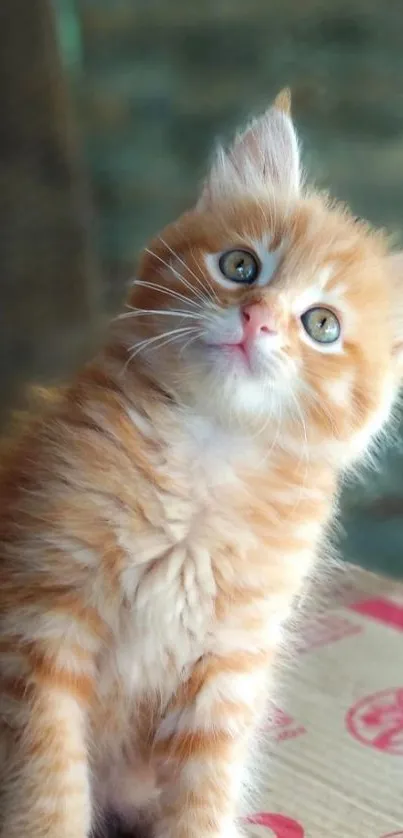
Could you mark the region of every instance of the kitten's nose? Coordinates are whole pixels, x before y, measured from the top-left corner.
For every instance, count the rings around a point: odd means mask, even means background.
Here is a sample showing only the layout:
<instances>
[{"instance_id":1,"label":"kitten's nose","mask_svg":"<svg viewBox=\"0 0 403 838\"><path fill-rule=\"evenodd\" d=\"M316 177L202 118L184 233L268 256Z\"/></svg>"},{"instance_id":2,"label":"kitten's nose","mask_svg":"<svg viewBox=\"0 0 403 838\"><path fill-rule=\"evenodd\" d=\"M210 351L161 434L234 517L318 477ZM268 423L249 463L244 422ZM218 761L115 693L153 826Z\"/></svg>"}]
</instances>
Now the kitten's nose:
<instances>
[{"instance_id":1,"label":"kitten's nose","mask_svg":"<svg viewBox=\"0 0 403 838\"><path fill-rule=\"evenodd\" d=\"M275 334L277 330L274 317L270 308L262 302L257 303L252 303L243 307L242 311L242 315L244 334L244 339L252 339L264 334Z\"/></svg>"}]
</instances>

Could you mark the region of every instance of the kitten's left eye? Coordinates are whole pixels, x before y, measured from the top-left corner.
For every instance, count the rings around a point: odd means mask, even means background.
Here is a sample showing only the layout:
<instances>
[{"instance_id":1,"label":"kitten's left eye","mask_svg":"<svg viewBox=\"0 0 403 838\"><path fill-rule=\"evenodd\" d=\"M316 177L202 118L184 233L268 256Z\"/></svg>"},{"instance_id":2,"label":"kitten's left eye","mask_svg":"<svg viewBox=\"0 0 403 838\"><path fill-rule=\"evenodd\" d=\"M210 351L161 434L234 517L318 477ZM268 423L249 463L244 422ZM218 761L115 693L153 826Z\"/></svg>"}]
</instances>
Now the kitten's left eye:
<instances>
[{"instance_id":1,"label":"kitten's left eye","mask_svg":"<svg viewBox=\"0 0 403 838\"><path fill-rule=\"evenodd\" d=\"M316 342L325 344L334 343L339 338L341 329L339 320L333 311L324 307L315 307L307 310L300 318L307 334Z\"/></svg>"},{"instance_id":2,"label":"kitten's left eye","mask_svg":"<svg viewBox=\"0 0 403 838\"><path fill-rule=\"evenodd\" d=\"M260 270L260 266L258 260L251 252L237 248L236 250L228 251L221 256L219 260L219 267L222 274L228 279L236 283L249 284L253 283L258 277Z\"/></svg>"}]
</instances>

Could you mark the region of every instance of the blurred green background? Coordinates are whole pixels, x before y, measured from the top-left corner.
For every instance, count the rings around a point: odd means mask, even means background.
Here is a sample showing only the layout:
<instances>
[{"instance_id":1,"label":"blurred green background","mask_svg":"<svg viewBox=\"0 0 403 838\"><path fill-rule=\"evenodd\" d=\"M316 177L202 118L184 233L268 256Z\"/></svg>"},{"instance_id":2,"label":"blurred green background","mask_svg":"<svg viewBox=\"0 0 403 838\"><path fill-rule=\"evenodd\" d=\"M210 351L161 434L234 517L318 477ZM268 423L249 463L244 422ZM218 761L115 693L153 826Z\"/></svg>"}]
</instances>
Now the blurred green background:
<instances>
[{"instance_id":1,"label":"blurred green background","mask_svg":"<svg viewBox=\"0 0 403 838\"><path fill-rule=\"evenodd\" d=\"M105 318L119 307L127 280L134 272L137 252L151 234L192 203L215 137L225 136L248 115L264 108L279 88L290 84L308 170L318 183L352 204L354 211L400 235L403 224L403 3L399 0L331 0L270 0L37 0L3 0L0 9L0 101L3 121L0 131L0 371L2 416L20 399L24 384L33 378L48 381L65 376L96 347ZM344 533L340 538L344 557L403 577L403 425L394 442L379 458L380 472L364 471L361 481L346 487L342 500Z\"/></svg>"}]
</instances>

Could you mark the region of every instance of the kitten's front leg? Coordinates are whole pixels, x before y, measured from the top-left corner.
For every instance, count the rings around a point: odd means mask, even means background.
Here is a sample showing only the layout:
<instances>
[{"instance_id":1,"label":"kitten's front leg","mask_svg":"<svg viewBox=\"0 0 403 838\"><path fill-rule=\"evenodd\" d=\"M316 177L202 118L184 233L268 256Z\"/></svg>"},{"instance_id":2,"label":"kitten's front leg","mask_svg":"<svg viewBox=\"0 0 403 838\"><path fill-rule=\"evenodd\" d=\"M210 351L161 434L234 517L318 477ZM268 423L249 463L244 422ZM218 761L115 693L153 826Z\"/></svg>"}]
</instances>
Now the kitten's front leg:
<instances>
[{"instance_id":1,"label":"kitten's front leg","mask_svg":"<svg viewBox=\"0 0 403 838\"><path fill-rule=\"evenodd\" d=\"M0 728L0 749L3 763L1 767L2 783L0 803L0 838L88 838L91 826L90 791L82 704L71 691L63 690L57 683L35 687L33 692L27 687L24 701L24 684L18 699L19 722L24 716L24 725ZM3 701L7 699L3 686Z\"/></svg>"},{"instance_id":2,"label":"kitten's front leg","mask_svg":"<svg viewBox=\"0 0 403 838\"><path fill-rule=\"evenodd\" d=\"M200 660L158 729L154 750L161 765L162 815L156 831L157 838L200 838L205 835L214 838L229 838L236 835L239 799L251 735L259 721L266 674L270 659L266 653L251 654L242 651L225 656L209 656Z\"/></svg>"}]
</instances>

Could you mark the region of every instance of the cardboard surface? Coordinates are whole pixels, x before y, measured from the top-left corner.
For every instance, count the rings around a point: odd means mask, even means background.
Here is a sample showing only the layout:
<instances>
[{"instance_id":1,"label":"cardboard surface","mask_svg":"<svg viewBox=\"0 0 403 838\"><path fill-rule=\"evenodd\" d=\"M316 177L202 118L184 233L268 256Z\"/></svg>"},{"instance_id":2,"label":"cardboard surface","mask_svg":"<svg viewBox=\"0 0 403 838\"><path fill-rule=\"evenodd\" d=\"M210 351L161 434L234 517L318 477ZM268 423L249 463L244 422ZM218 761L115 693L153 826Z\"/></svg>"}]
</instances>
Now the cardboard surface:
<instances>
[{"instance_id":1,"label":"cardboard surface","mask_svg":"<svg viewBox=\"0 0 403 838\"><path fill-rule=\"evenodd\" d=\"M289 667L280 692L281 706L273 705L267 732L268 765L260 808L252 817L250 832L256 838L403 838L403 587L359 571L347 582L334 586L321 608L301 621L301 627L295 632L293 664Z\"/></svg>"}]
</instances>

